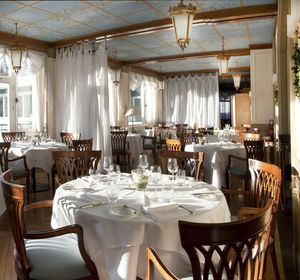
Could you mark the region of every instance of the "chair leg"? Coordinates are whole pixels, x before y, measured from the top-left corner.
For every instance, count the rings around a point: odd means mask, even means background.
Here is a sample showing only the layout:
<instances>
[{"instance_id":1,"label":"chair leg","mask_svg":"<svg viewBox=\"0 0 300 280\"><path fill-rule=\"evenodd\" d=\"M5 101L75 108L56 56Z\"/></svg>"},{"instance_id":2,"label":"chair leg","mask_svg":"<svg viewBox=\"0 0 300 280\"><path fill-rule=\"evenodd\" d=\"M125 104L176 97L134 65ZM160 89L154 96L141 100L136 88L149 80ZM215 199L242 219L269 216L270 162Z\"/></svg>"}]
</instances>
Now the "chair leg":
<instances>
[{"instance_id":1,"label":"chair leg","mask_svg":"<svg viewBox=\"0 0 300 280\"><path fill-rule=\"evenodd\" d=\"M226 189L229 189L229 176L230 178L228 170L225 174L225 177Z\"/></svg>"},{"instance_id":2,"label":"chair leg","mask_svg":"<svg viewBox=\"0 0 300 280\"><path fill-rule=\"evenodd\" d=\"M30 198L30 173L29 176L26 177L26 183L27 197L27 202L29 202Z\"/></svg>"},{"instance_id":3,"label":"chair leg","mask_svg":"<svg viewBox=\"0 0 300 280\"><path fill-rule=\"evenodd\" d=\"M280 276L278 266L276 255L275 247L275 243L271 245L269 249L270 249L270 254L272 261L273 268L276 280L280 280Z\"/></svg>"}]
</instances>

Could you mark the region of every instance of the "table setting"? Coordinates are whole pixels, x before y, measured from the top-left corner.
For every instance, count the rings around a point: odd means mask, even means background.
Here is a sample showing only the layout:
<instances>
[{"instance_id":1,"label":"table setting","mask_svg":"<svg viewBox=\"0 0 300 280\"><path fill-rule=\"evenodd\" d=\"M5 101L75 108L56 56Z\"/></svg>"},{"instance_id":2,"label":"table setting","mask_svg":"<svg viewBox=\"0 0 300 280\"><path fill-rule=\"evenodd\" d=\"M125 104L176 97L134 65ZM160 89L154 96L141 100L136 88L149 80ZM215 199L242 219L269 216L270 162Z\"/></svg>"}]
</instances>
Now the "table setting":
<instances>
[{"instance_id":1,"label":"table setting","mask_svg":"<svg viewBox=\"0 0 300 280\"><path fill-rule=\"evenodd\" d=\"M161 174L160 166L154 166L135 169L130 173L121 173L116 165L109 164L108 174L94 174L65 183L58 188L54 198L53 211L51 223L54 228L76 223L80 224L83 228L86 249L96 265L100 279L130 279L135 280L137 276L144 278L146 269L146 258L145 251L147 247L155 247L161 254L168 265L181 275L191 270L188 258L181 247L178 229L178 220L185 220L199 222L225 222L230 221L230 213L225 197L218 188L203 182L195 181L192 177L174 176L179 170L172 175Z\"/></svg>"}]
</instances>

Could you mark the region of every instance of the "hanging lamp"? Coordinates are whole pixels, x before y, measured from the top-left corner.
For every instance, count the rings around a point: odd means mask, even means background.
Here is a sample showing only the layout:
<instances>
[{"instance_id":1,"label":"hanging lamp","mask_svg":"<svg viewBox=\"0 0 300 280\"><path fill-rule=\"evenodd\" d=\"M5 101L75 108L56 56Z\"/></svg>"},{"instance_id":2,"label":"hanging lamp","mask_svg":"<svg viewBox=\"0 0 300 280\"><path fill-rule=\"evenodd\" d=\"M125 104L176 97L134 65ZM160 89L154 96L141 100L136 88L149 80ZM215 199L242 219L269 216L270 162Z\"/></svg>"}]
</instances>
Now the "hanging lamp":
<instances>
[{"instance_id":1,"label":"hanging lamp","mask_svg":"<svg viewBox=\"0 0 300 280\"><path fill-rule=\"evenodd\" d=\"M117 67L118 69L117 65L116 54L116 49L115 51L114 57L115 63L114 76L113 85L114 83L115 87L118 87L120 85L120 81L119 80L117 70L118 72Z\"/></svg>"},{"instance_id":2,"label":"hanging lamp","mask_svg":"<svg viewBox=\"0 0 300 280\"><path fill-rule=\"evenodd\" d=\"M223 77L227 74L228 70L228 64L230 57L229 55L225 55L224 48L224 38L222 35L222 54L217 56L216 59L218 60L219 64L219 74Z\"/></svg>"},{"instance_id":3,"label":"hanging lamp","mask_svg":"<svg viewBox=\"0 0 300 280\"><path fill-rule=\"evenodd\" d=\"M27 50L26 49L18 45L18 38L17 27L18 23L15 23L16 27L15 44L15 45L9 48L9 49L11 56L11 61L12 67L15 73L18 74L22 67L22 61L23 51Z\"/></svg>"},{"instance_id":4,"label":"hanging lamp","mask_svg":"<svg viewBox=\"0 0 300 280\"><path fill-rule=\"evenodd\" d=\"M234 85L234 86L236 89L237 92L240 87L241 78L242 74L240 73L236 72L232 74ZM237 60L236 59L236 69L238 66Z\"/></svg>"},{"instance_id":5,"label":"hanging lamp","mask_svg":"<svg viewBox=\"0 0 300 280\"><path fill-rule=\"evenodd\" d=\"M183 51L189 43L191 35L191 31L192 27L193 19L196 13L197 8L190 3L187 5L183 4L183 0L181 0L179 4L175 6L169 8L169 15L172 19L173 24L176 38L176 40L182 50Z\"/></svg>"}]
</instances>

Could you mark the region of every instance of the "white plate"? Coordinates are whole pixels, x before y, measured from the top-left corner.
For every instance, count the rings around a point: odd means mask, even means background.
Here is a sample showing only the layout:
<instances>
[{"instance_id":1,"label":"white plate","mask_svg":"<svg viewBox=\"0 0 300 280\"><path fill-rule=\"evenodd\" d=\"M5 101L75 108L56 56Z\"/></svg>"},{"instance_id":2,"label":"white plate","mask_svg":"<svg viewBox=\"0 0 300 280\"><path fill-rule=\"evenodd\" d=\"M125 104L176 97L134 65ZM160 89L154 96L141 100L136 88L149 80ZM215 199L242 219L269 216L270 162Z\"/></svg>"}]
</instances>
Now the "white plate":
<instances>
[{"instance_id":1,"label":"white plate","mask_svg":"<svg viewBox=\"0 0 300 280\"><path fill-rule=\"evenodd\" d=\"M118 206L116 207L111 208L107 211L111 214L115 216L122 217L129 217L133 216L137 214L137 211L134 209L130 207L122 206Z\"/></svg>"}]
</instances>

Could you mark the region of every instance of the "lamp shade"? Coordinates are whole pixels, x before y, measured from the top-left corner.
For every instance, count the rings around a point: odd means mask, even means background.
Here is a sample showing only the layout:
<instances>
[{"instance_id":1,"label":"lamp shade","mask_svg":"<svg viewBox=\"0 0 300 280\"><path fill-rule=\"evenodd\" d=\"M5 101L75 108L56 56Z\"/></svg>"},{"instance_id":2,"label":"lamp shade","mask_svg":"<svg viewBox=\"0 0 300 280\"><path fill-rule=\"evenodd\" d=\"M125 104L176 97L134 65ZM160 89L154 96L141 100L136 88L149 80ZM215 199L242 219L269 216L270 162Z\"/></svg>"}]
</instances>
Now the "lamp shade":
<instances>
[{"instance_id":1,"label":"lamp shade","mask_svg":"<svg viewBox=\"0 0 300 280\"><path fill-rule=\"evenodd\" d=\"M230 57L231 56L225 55L220 55L216 57L218 61L219 65L219 73L220 75L224 75L227 74L228 70L228 64Z\"/></svg>"},{"instance_id":2,"label":"lamp shade","mask_svg":"<svg viewBox=\"0 0 300 280\"><path fill-rule=\"evenodd\" d=\"M128 117L131 116L135 116L139 114L139 110L135 105L134 107L130 107L129 109L125 111L124 116Z\"/></svg>"},{"instance_id":3,"label":"lamp shade","mask_svg":"<svg viewBox=\"0 0 300 280\"><path fill-rule=\"evenodd\" d=\"M17 75L20 70L21 70L22 64L22 56L23 48L16 46L10 48L11 58L11 62L13 69Z\"/></svg>"},{"instance_id":4,"label":"lamp shade","mask_svg":"<svg viewBox=\"0 0 300 280\"><path fill-rule=\"evenodd\" d=\"M240 88L241 76L243 76L239 73L233 73L232 76L233 76L234 86L238 92L239 86Z\"/></svg>"},{"instance_id":5,"label":"lamp shade","mask_svg":"<svg viewBox=\"0 0 300 280\"><path fill-rule=\"evenodd\" d=\"M191 32L193 20L193 18L196 12L196 7L191 4L191 3L188 5L184 5L182 0L178 5L174 7L170 7L169 12L169 14L172 19L173 24L176 38L176 40L182 50L184 50L184 49L189 42L191 37Z\"/></svg>"}]
</instances>

